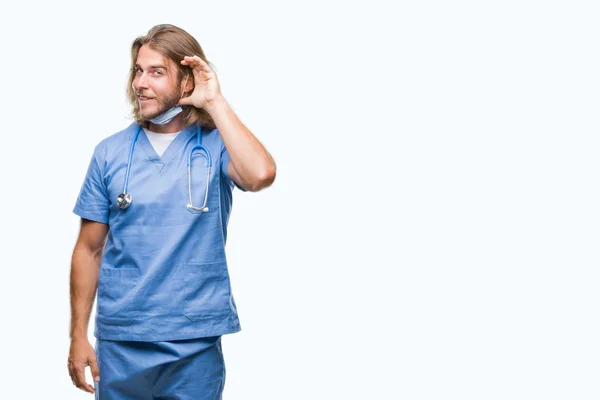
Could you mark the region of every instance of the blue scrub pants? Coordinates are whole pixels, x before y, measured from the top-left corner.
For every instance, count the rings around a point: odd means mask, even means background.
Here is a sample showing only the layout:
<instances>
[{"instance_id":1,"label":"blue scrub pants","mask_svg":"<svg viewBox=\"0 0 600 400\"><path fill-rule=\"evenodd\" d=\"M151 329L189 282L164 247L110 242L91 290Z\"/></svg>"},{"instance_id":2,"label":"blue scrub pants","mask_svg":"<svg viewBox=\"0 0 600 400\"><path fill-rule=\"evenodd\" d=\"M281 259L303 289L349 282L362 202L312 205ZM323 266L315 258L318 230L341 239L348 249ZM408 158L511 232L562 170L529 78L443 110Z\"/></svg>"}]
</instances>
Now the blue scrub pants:
<instances>
[{"instance_id":1,"label":"blue scrub pants","mask_svg":"<svg viewBox=\"0 0 600 400\"><path fill-rule=\"evenodd\" d=\"M95 400L221 400L226 374L220 336L193 339L155 342L96 340L95 351L100 373L100 381L95 383Z\"/></svg>"}]
</instances>

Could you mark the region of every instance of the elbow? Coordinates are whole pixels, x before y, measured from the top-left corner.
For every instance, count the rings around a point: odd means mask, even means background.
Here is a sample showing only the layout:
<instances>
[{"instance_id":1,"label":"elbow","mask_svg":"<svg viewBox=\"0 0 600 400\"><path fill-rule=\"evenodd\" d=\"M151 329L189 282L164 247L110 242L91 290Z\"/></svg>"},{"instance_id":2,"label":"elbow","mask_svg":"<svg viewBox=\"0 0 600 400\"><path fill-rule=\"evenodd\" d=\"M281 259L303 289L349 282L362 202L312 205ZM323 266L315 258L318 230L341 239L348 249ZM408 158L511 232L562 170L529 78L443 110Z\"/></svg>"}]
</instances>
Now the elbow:
<instances>
[{"instance_id":1,"label":"elbow","mask_svg":"<svg viewBox=\"0 0 600 400\"><path fill-rule=\"evenodd\" d=\"M247 189L250 191L256 192L271 186L275 179L276 175L276 168L274 164L263 170L263 172L259 174L259 177L255 180L253 185L252 185Z\"/></svg>"}]
</instances>

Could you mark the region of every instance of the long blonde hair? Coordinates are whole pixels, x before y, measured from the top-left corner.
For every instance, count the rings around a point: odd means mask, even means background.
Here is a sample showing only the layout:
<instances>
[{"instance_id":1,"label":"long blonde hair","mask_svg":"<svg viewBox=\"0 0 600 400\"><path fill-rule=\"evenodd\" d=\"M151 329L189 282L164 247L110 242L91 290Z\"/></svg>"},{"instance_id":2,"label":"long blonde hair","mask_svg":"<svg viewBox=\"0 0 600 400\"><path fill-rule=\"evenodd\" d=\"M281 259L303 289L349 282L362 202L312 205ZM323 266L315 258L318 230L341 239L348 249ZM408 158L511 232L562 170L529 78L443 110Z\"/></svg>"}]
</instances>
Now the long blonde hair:
<instances>
[{"instance_id":1,"label":"long blonde hair","mask_svg":"<svg viewBox=\"0 0 600 400\"><path fill-rule=\"evenodd\" d=\"M132 86L136 74L135 66L140 48L144 45L160 53L165 57L173 61L177 67L177 84L180 85L182 80L187 73L192 83L192 92L194 87L193 74L191 68L180 63L184 56L189 56L196 55L206 62L214 69L213 65L207 60L203 51L196 39L183 29L169 24L160 24L151 28L146 35L137 37L133 42L131 48L131 67L130 74L127 86L127 97L133 108L132 112L134 120L139 124L143 124L144 121L140 114L140 106L135 91ZM185 125L195 124L199 124L203 127L214 129L215 123L208 113L203 109L199 109L190 105L188 106L182 106L184 110L182 113L184 118Z\"/></svg>"}]
</instances>

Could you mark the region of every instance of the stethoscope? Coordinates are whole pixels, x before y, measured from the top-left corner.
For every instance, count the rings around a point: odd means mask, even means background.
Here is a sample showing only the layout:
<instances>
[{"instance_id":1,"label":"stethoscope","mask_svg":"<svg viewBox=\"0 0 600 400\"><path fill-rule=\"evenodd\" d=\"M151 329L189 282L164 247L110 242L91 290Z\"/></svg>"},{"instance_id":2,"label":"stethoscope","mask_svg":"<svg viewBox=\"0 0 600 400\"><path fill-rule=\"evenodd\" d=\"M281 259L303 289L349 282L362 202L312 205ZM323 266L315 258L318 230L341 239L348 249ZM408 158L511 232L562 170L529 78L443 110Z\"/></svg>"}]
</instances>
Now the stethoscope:
<instances>
[{"instance_id":1,"label":"stethoscope","mask_svg":"<svg viewBox=\"0 0 600 400\"><path fill-rule=\"evenodd\" d=\"M187 209L204 212L208 212L209 208L206 205L208 198L208 193L210 178L210 172L212 165L212 158L208 149L201 144L201 134L200 125L198 125L197 132L197 144L192 147L189 154L187 166L188 176L188 186L189 202L186 206ZM206 188L203 207L196 207L192 204L191 185L191 167L193 152L197 149L201 149L206 153L208 161L208 170L206 184ZM117 204L120 209L126 209L132 202L132 196L127 192L130 170L135 144L142 128L141 124L138 128L131 145L129 155L124 184L123 193L119 194L117 198Z\"/></svg>"}]
</instances>

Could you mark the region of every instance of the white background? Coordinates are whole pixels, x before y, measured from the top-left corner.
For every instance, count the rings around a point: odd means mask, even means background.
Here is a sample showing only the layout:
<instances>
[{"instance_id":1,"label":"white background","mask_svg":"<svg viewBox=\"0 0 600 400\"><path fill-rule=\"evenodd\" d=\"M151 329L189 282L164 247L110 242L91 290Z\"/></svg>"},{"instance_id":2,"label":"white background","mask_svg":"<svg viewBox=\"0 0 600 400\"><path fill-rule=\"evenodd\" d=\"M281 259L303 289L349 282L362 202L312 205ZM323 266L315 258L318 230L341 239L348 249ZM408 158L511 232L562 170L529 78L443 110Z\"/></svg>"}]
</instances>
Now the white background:
<instances>
[{"instance_id":1,"label":"white background","mask_svg":"<svg viewBox=\"0 0 600 400\"><path fill-rule=\"evenodd\" d=\"M93 396L73 387L68 374L70 261L80 222L72 211L95 144L131 123L125 93L131 41L158 23L173 23L194 35L215 67L223 93L239 117L274 156L278 166L276 183L261 193L235 191L227 247L230 273L243 331L222 338L227 371L224 399L599 399L599 241L598 131L599 83L598 10L591 1L522 1L316 2L153 2L23 2L4 7L0 17L2 136L0 175L2 186L0 313L1 397L13 399L89 399ZM93 314L89 330L93 343Z\"/></svg>"}]
</instances>

